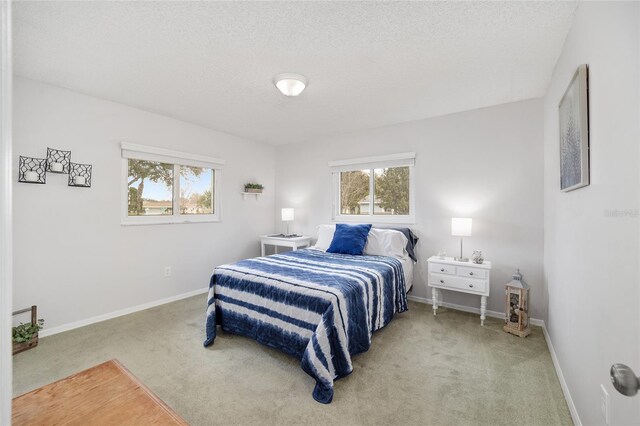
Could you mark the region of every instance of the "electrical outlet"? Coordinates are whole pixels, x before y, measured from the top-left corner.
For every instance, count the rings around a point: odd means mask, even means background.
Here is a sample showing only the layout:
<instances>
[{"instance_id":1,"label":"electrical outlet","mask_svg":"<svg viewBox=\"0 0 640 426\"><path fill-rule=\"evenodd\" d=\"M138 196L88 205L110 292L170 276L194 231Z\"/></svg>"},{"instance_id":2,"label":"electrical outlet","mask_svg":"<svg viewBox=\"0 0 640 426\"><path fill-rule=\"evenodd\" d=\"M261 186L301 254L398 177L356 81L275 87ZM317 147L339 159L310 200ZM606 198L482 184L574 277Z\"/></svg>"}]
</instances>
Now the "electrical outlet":
<instances>
[{"instance_id":1,"label":"electrical outlet","mask_svg":"<svg viewBox=\"0 0 640 426\"><path fill-rule=\"evenodd\" d=\"M607 391L604 386L605 385L600 384L601 390L600 400L601 404L601 412L604 419L607 426L610 424L610 419L609 415L610 410L609 403L609 395Z\"/></svg>"},{"instance_id":2,"label":"electrical outlet","mask_svg":"<svg viewBox=\"0 0 640 426\"><path fill-rule=\"evenodd\" d=\"M172 270L170 266L166 266L164 269L164 277L170 277L172 273Z\"/></svg>"}]
</instances>

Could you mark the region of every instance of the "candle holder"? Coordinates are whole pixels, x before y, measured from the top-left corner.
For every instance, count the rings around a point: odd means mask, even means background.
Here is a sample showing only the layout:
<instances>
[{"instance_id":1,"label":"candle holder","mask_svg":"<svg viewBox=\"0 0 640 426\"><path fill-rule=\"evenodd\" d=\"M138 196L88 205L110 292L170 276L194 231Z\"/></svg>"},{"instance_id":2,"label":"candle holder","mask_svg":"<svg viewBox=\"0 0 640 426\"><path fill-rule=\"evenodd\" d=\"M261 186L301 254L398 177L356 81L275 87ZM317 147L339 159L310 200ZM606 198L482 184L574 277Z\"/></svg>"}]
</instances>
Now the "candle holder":
<instances>
[{"instance_id":1,"label":"candle holder","mask_svg":"<svg viewBox=\"0 0 640 426\"><path fill-rule=\"evenodd\" d=\"M47 159L36 158L21 156L19 158L18 177L18 181L22 183L42 184L46 184L46 179Z\"/></svg>"},{"instance_id":2,"label":"candle holder","mask_svg":"<svg viewBox=\"0 0 640 426\"><path fill-rule=\"evenodd\" d=\"M79 187L91 187L91 183L92 165L86 164L82 164L70 162L68 186Z\"/></svg>"},{"instance_id":3,"label":"candle holder","mask_svg":"<svg viewBox=\"0 0 640 426\"><path fill-rule=\"evenodd\" d=\"M64 174L68 174L69 172L71 160L71 151L67 151L50 148L47 148L47 172Z\"/></svg>"}]
</instances>

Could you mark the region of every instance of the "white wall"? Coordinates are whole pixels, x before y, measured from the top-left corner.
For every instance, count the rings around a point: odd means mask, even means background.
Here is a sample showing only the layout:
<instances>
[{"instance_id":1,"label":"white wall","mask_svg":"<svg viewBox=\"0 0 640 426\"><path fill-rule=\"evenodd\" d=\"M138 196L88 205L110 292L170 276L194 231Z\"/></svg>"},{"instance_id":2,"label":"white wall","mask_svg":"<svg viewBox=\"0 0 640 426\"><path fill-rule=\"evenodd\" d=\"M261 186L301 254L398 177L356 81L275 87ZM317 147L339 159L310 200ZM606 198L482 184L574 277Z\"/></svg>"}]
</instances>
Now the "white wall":
<instances>
[{"instance_id":1,"label":"white wall","mask_svg":"<svg viewBox=\"0 0 640 426\"><path fill-rule=\"evenodd\" d=\"M11 424L12 392L12 356L11 345L12 281L12 184L11 167L12 87L12 4L11 0L0 3L0 176L0 424Z\"/></svg>"},{"instance_id":2,"label":"white wall","mask_svg":"<svg viewBox=\"0 0 640 426\"><path fill-rule=\"evenodd\" d=\"M604 383L611 396L612 424L640 424L640 397L630 398L619 395L609 383L608 372L612 362L628 363L640 374L640 324L638 320L639 299L638 266L640 262L638 213L640 184L638 170L640 135L639 75L640 71L638 60L640 3L581 2L544 100L545 138L544 160L545 168L545 272L548 290L548 330L580 419L585 424L605 424L600 412L599 386ZM584 63L589 64L591 169L591 185L568 193L559 191L558 124L558 104L577 67ZM619 217L611 217L607 212L617 210L627 212Z\"/></svg>"},{"instance_id":3,"label":"white wall","mask_svg":"<svg viewBox=\"0 0 640 426\"><path fill-rule=\"evenodd\" d=\"M531 312L536 319L544 316L542 284L543 227L543 156L542 143L543 133L541 100L531 100L359 132L316 142L280 146L277 151L276 200L277 207L294 207L296 218L291 231L314 234L317 225L331 222L332 180L327 163L332 160L412 151L416 151L416 223L410 226L419 237L419 265L415 270L413 295L420 297L431 298L426 285L426 258L443 249L451 256L459 251L459 239L450 235L451 216L468 215L474 219L473 237L466 238L465 253L470 256L472 249L481 249L486 259L493 262L492 281L488 309L502 312L504 301L503 284L509 281L516 267L521 268L524 278L532 287ZM444 292L445 301L479 308L479 298L474 296Z\"/></svg>"},{"instance_id":4,"label":"white wall","mask_svg":"<svg viewBox=\"0 0 640 426\"><path fill-rule=\"evenodd\" d=\"M14 178L14 307L36 305L49 328L207 287L210 275L215 265L259 255L258 235L271 231L274 221L274 198L275 150L270 146L252 142L173 119L22 78L16 78L14 93L14 159L16 167L19 155L44 157L48 147L72 150L72 160L93 164L92 189L67 187L66 175L48 174L46 185L17 183L17 169ZM121 160L119 144L122 140L227 159L223 173L222 204L222 222L215 223L133 226L121 226ZM240 194L246 181L258 181L266 186L265 194L259 199L248 198L244 202ZM172 277L164 278L164 266L172 266Z\"/></svg>"}]
</instances>

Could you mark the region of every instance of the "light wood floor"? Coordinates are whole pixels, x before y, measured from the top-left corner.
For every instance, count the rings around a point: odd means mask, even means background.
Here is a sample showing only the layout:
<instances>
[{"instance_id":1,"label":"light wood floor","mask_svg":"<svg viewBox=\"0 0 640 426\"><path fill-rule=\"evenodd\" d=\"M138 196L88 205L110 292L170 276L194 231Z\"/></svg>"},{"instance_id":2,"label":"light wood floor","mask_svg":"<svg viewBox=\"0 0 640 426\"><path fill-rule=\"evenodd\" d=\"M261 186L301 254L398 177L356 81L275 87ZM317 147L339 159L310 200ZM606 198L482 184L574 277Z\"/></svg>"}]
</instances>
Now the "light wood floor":
<instances>
[{"instance_id":1,"label":"light wood floor","mask_svg":"<svg viewBox=\"0 0 640 426\"><path fill-rule=\"evenodd\" d=\"M111 360L99 365L14 398L12 420L14 425L183 425L187 424L161 400L150 391L117 360Z\"/></svg>"}]
</instances>

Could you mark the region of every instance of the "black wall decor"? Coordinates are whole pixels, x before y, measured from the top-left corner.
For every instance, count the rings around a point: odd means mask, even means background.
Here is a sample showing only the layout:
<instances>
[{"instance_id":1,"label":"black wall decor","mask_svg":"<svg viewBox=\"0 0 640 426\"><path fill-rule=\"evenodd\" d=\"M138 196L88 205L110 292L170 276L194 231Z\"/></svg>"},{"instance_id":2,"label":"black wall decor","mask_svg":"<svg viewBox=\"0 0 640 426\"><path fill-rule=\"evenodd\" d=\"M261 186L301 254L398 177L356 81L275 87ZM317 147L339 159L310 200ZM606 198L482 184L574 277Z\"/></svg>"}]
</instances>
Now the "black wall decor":
<instances>
[{"instance_id":1,"label":"black wall decor","mask_svg":"<svg viewBox=\"0 0 640 426\"><path fill-rule=\"evenodd\" d=\"M71 151L67 151L50 148L47 148L47 172L68 174L69 173L71 158ZM56 170L56 164L59 169L61 166L61 170ZM52 164L55 166L52 169Z\"/></svg>"},{"instance_id":2,"label":"black wall decor","mask_svg":"<svg viewBox=\"0 0 640 426\"><path fill-rule=\"evenodd\" d=\"M92 165L75 163L71 162L70 165L69 177L68 182L68 186L81 187L91 187L91 181Z\"/></svg>"},{"instance_id":3,"label":"black wall decor","mask_svg":"<svg viewBox=\"0 0 640 426\"><path fill-rule=\"evenodd\" d=\"M19 158L19 166L18 170L19 172L18 181L22 183L45 184L46 182L46 177L47 159L36 158L21 156Z\"/></svg>"},{"instance_id":4,"label":"black wall decor","mask_svg":"<svg viewBox=\"0 0 640 426\"><path fill-rule=\"evenodd\" d=\"M23 156L19 156L18 181L24 183L29 183L46 184L46 173L68 174L68 186L77 187L83 187L87 188L91 187L92 169L92 165L76 163L71 162L71 151L67 151L50 148L47 148L47 158L36 158Z\"/></svg>"}]
</instances>

